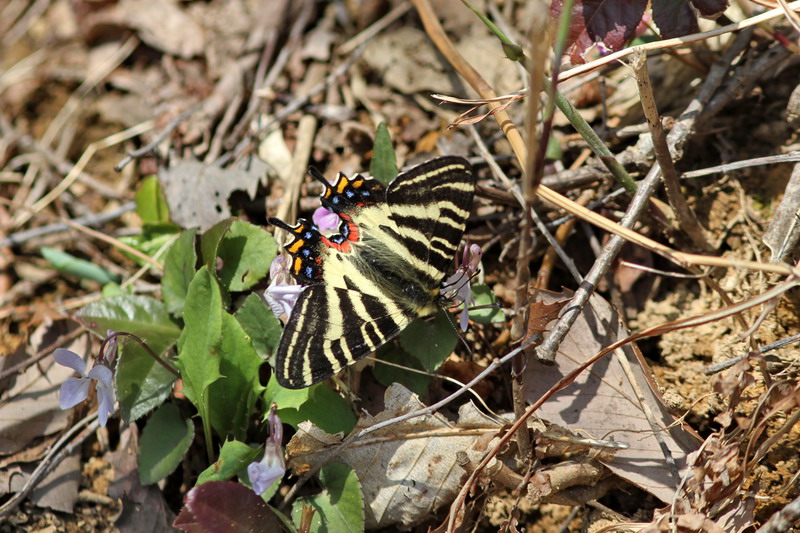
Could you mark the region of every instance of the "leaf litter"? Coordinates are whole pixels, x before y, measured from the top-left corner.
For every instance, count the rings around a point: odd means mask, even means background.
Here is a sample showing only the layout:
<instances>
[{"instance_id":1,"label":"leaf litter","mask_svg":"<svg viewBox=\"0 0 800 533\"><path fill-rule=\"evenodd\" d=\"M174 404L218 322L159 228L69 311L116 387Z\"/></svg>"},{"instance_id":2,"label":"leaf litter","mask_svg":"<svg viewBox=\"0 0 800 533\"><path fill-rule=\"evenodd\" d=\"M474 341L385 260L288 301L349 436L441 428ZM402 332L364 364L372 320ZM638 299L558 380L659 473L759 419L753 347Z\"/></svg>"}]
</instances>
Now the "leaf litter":
<instances>
[{"instance_id":1,"label":"leaf litter","mask_svg":"<svg viewBox=\"0 0 800 533\"><path fill-rule=\"evenodd\" d=\"M469 155L478 153L470 136L444 130L465 108L455 105L438 108L427 92L473 98L435 46L414 11L400 13L367 43L362 61L328 79L344 62L339 47L398 5L358 9L255 0L238 2L9 3L1 22L0 159L3 165L0 226L3 236L43 227L62 217L74 219L115 211L146 174L159 174L173 223L207 228L233 214L258 224L285 202L275 177L296 193L301 213L317 207L315 186L302 180L309 163L324 169L326 176L369 169L372 136L381 120L388 124L400 165L438 150ZM526 426L534 437L533 456L525 456L512 438L479 475L467 513L483 531L498 527L548 531L562 526L571 504L588 524L601 505L618 513L614 522L651 521L646 531L738 531L765 521L797 496L798 444L795 359L791 344L762 356L757 348L797 333L797 295L789 291L758 324L758 309L743 318L759 327L743 342L739 325L729 318L664 335L616 350L545 402ZM372 432L342 454L361 484L368 524L424 528L441 518L465 480L498 444L511 421L487 416L485 407L461 406ZM31 530L72 526L167 531L185 495L208 462L191 452L163 490L138 481L138 426L113 422L60 462L10 518L10 527ZM69 231L25 239L0 250L0 314L5 371L38 355L50 345L35 339L34 330L62 339L63 317L102 297L96 281L56 273L38 251L52 245L124 278L123 289L146 295L158 290L159 273L138 271L140 265L97 236L72 227ZM603 291L623 316L595 295L559 350L555 366L542 365L528 352L523 380L524 398L533 403L573 366L627 335L625 323L637 330L726 307L721 291L738 301L761 294L777 281L740 267L714 271L709 281L674 280L614 267ZM776 49L757 35L752 46L732 55L720 96L728 105L683 146L680 165L693 170L794 149L796 134L788 126L797 67L788 59L767 65L763 79L754 66ZM751 168L684 181L687 196L721 255L733 261L794 260L796 194L786 166ZM57 388L69 374L45 356L1 382L3 501L15 494L58 436L75 421L57 407ZM501 185L477 164L482 189L468 233L483 246L485 278L506 309L512 309L518 214L490 194ZM611 94L603 109L597 79L568 87L585 117L607 116L608 143L634 171L652 166L651 150L625 150L641 121L636 90L624 68L606 72ZM478 20L457 1L436 2L434 7L460 50L499 94L514 94L527 83ZM735 43L700 53L653 58L659 111L678 115L698 83L711 76L708 65ZM367 372L360 389L362 415L354 432L432 403L453 389L436 381L422 400L395 386L383 391ZM473 325L470 332L440 373L469 379L511 348L504 325ZM301 471L342 440L303 423L289 444L289 459ZM508 100L506 108L472 120L495 155L511 154L510 142L490 122L504 110L520 123L524 104ZM501 413L510 407L510 384L502 369L480 384L482 402ZM589 272L599 235L577 232L562 243L582 272ZM490 1L477 5L513 34L524 34L524 9ZM124 211L119 221L90 223L114 238L152 228L136 214ZM655 214L635 229L680 249L689 246ZM544 333L557 312L533 304L529 334ZM118 175L110 170L128 151L156 142ZM583 147L569 128L561 139L572 165ZM88 357L100 348L85 335L64 346ZM695 15L664 23L662 2L653 2L665 31L696 23ZM627 208L625 201L611 200L596 209L611 219ZM141 140L118 142L112 135L143 123ZM676 267L651 254L633 259L666 271ZM713 378L706 367L751 354ZM67 176L73 181L49 202L38 202ZM564 178L573 170L548 162L546 173ZM348 474L326 472L323 480L351 483ZM586 40L576 42L569 55L582 61ZM590 187L603 197L608 188L598 177ZM574 285L561 271L550 286ZM482 516L481 505L491 500L496 516ZM232 156L244 146L261 158ZM309 93L307 105L284 111ZM298 502L322 495L304 493Z\"/></svg>"}]
</instances>

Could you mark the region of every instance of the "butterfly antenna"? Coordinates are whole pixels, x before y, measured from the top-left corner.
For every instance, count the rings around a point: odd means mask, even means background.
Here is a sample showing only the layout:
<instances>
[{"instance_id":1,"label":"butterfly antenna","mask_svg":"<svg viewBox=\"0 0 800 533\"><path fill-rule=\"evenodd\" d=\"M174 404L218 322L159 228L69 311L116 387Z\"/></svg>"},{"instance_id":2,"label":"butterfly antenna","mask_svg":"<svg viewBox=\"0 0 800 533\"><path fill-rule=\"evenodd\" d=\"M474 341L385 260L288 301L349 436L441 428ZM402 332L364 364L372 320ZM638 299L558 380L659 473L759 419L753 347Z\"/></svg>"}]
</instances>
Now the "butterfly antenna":
<instances>
[{"instance_id":1,"label":"butterfly antenna","mask_svg":"<svg viewBox=\"0 0 800 533\"><path fill-rule=\"evenodd\" d=\"M308 170L307 172L309 176L322 183L329 189L330 185L328 181L320 171L316 168L312 166Z\"/></svg>"},{"instance_id":2,"label":"butterfly antenna","mask_svg":"<svg viewBox=\"0 0 800 533\"><path fill-rule=\"evenodd\" d=\"M458 326L455 322L450 312L445 312L445 316L446 316L449 323L458 337L461 342L465 347L468 352L471 356L473 352L471 346L467 342L463 335Z\"/></svg>"},{"instance_id":3,"label":"butterfly antenna","mask_svg":"<svg viewBox=\"0 0 800 533\"><path fill-rule=\"evenodd\" d=\"M291 232L296 228L288 224L282 220L277 218L271 217L268 219L268 223L274 226L285 230Z\"/></svg>"}]
</instances>

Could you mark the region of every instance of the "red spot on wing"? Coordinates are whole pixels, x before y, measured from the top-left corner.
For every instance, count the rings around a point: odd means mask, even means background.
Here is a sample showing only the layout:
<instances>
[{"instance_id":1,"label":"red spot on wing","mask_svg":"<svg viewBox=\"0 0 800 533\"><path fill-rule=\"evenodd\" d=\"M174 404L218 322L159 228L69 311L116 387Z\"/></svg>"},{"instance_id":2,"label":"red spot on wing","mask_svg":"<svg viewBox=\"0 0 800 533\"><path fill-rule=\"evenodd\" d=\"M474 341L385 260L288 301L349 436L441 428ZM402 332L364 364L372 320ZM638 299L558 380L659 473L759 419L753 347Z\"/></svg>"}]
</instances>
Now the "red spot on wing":
<instances>
[{"instance_id":1,"label":"red spot on wing","mask_svg":"<svg viewBox=\"0 0 800 533\"><path fill-rule=\"evenodd\" d=\"M347 223L347 226L349 231L347 237L348 240L352 242L356 242L360 239L360 234L359 227L352 221L352 217L346 214L340 214L340 218Z\"/></svg>"},{"instance_id":2,"label":"red spot on wing","mask_svg":"<svg viewBox=\"0 0 800 533\"><path fill-rule=\"evenodd\" d=\"M337 243L333 242L326 237L321 237L321 242L326 246L345 253L351 252L352 248L350 242L346 241L342 243Z\"/></svg>"}]
</instances>

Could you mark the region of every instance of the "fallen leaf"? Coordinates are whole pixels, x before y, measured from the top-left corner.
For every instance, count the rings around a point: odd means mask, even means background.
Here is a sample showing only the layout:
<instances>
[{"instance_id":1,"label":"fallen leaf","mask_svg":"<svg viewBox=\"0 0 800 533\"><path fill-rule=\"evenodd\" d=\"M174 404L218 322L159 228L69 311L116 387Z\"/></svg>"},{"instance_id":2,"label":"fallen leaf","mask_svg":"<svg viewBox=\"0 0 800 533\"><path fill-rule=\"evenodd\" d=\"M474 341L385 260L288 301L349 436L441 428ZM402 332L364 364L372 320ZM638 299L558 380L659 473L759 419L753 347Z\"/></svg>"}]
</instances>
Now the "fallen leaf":
<instances>
[{"instance_id":1,"label":"fallen leaf","mask_svg":"<svg viewBox=\"0 0 800 533\"><path fill-rule=\"evenodd\" d=\"M450 502L457 494L464 471L456 461L457 453L469 449L482 434L496 432L500 425L480 413L471 403L463 406L459 413L459 423L454 424L440 414L418 417L370 433L336 455L336 460L343 462L353 468L362 484L367 529L384 528L400 523L407 526L428 518L439 507ZM326 451L340 442L339 438L328 434L307 422L301 424L296 434L287 445L288 467L297 473L316 467L325 457ZM357 423L354 433L378 423L424 407L416 396L398 383L388 388L385 395L385 410L375 416L364 414Z\"/></svg>"},{"instance_id":2,"label":"fallen leaf","mask_svg":"<svg viewBox=\"0 0 800 533\"><path fill-rule=\"evenodd\" d=\"M123 0L118 7L117 15L120 21L137 30L139 37L146 43L156 49L187 59L201 54L205 48L204 29L181 8L179 3L175 0Z\"/></svg>"},{"instance_id":3,"label":"fallen leaf","mask_svg":"<svg viewBox=\"0 0 800 533\"><path fill-rule=\"evenodd\" d=\"M222 168L211 166L195 161L179 161L171 167L162 169L159 176L164 188L165 195L169 208L171 220L184 228L199 227L203 232L218 222L231 216L228 200L233 191L245 191L251 199L255 196L258 185L266 179L267 165L257 157L248 158L248 166L240 168Z\"/></svg>"},{"instance_id":4,"label":"fallen leaf","mask_svg":"<svg viewBox=\"0 0 800 533\"><path fill-rule=\"evenodd\" d=\"M602 461L612 472L666 502L670 502L687 467L687 455L698 448L700 440L694 431L680 424L669 427L677 421L668 411L650 378L650 371L635 345L629 344L593 364L571 384L548 399L537 413L543 419L574 431L580 431L591 438L626 442L630 447L617 451L613 457ZM617 314L605 300L594 294L560 347L554 366L545 365L529 356L524 377L525 399L533 404L563 377L607 346L628 335ZM668 448L677 468L676 473L665 457L648 417L658 426L659 435ZM541 291L540 299L547 304L556 302L567 295Z\"/></svg>"},{"instance_id":5,"label":"fallen leaf","mask_svg":"<svg viewBox=\"0 0 800 533\"><path fill-rule=\"evenodd\" d=\"M16 377L13 386L4 393L0 399L0 455L15 453L29 446L33 440L58 432L65 428L70 418L70 412L60 409L59 400L60 385L69 377L73 376L73 370L57 364L51 355L38 363L29 367ZM74 322L66 320L41 325L32 335L28 353L34 354L40 349L47 347L59 338L75 328ZM61 347L69 349L82 356L86 356L89 346L87 337L83 336Z\"/></svg>"}]
</instances>

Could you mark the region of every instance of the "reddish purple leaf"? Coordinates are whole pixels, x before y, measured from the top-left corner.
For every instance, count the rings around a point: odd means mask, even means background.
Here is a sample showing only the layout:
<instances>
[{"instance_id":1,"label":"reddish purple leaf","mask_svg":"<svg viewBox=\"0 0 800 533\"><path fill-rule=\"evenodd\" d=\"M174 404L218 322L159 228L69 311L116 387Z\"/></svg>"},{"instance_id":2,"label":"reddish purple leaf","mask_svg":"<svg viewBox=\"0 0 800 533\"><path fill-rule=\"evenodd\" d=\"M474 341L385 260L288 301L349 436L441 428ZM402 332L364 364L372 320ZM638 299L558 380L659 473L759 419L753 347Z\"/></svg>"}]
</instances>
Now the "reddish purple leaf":
<instances>
[{"instance_id":1,"label":"reddish purple leaf","mask_svg":"<svg viewBox=\"0 0 800 533\"><path fill-rule=\"evenodd\" d=\"M647 5L647 0L576 0L573 6L569 33L567 41L568 51L573 60L578 59L592 43L599 42L609 49L615 51L621 49L632 37L641 20ZM551 14L555 17L560 16L563 6L563 0L553 0L551 7Z\"/></svg>"},{"instance_id":2,"label":"reddish purple leaf","mask_svg":"<svg viewBox=\"0 0 800 533\"><path fill-rule=\"evenodd\" d=\"M653 0L652 4L653 18L661 33L663 38L672 38L682 36L699 31L696 15L694 11L687 0Z\"/></svg>"},{"instance_id":3,"label":"reddish purple leaf","mask_svg":"<svg viewBox=\"0 0 800 533\"><path fill-rule=\"evenodd\" d=\"M714 19L725 11L729 4L728 0L691 0L692 5L696 8L702 17Z\"/></svg>"},{"instance_id":4,"label":"reddish purple leaf","mask_svg":"<svg viewBox=\"0 0 800 533\"><path fill-rule=\"evenodd\" d=\"M250 489L238 483L225 481L226 482L207 482L190 490L184 497L184 506L172 526L189 533L256 533L266 531L281 531L278 520L263 500Z\"/></svg>"}]
</instances>

